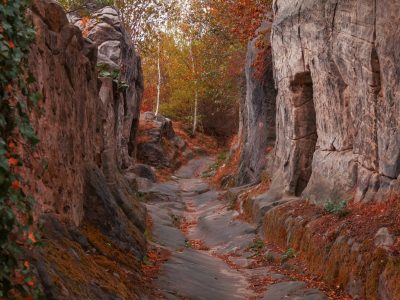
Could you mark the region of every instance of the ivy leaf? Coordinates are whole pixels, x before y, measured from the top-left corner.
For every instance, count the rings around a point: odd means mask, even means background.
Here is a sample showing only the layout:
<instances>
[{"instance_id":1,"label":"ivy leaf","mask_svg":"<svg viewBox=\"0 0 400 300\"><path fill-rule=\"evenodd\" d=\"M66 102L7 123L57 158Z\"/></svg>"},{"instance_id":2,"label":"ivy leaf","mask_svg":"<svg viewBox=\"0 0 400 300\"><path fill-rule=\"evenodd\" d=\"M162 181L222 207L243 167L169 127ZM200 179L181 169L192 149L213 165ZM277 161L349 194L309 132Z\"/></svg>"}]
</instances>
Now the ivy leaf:
<instances>
[{"instance_id":1,"label":"ivy leaf","mask_svg":"<svg viewBox=\"0 0 400 300\"><path fill-rule=\"evenodd\" d=\"M35 92L37 93L33 93L29 95L29 98L32 102L35 107L36 107L39 101L42 100L43 96L42 97L41 93Z\"/></svg>"},{"instance_id":2,"label":"ivy leaf","mask_svg":"<svg viewBox=\"0 0 400 300\"><path fill-rule=\"evenodd\" d=\"M99 73L99 77L111 77L111 73L108 71L102 71Z\"/></svg>"},{"instance_id":3,"label":"ivy leaf","mask_svg":"<svg viewBox=\"0 0 400 300\"><path fill-rule=\"evenodd\" d=\"M9 165L6 157L2 155L1 157L0 155L0 168L5 171L8 172L10 171Z\"/></svg>"},{"instance_id":4,"label":"ivy leaf","mask_svg":"<svg viewBox=\"0 0 400 300\"><path fill-rule=\"evenodd\" d=\"M36 134L31 125L27 122L24 121L19 124L19 129L22 136L34 146L38 144L40 140L38 138Z\"/></svg>"}]
</instances>

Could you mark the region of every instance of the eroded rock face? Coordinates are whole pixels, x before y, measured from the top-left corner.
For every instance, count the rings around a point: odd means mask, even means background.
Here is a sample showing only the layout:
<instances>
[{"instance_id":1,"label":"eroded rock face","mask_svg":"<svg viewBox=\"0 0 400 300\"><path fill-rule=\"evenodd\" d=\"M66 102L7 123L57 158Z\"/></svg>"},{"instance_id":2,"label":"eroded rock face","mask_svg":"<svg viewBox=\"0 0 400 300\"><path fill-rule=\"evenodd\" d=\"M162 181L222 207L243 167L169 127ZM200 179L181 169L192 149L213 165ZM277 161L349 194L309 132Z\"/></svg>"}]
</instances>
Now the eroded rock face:
<instances>
[{"instance_id":1,"label":"eroded rock face","mask_svg":"<svg viewBox=\"0 0 400 300\"><path fill-rule=\"evenodd\" d=\"M249 42L246 60L246 94L241 103L240 121L241 137L241 152L240 163L236 182L240 185L258 181L260 178L261 171L265 168L266 163L265 158L267 151L267 147L273 147L275 140L275 99L276 95L273 78L272 63L272 55L269 43L272 21L272 16L268 16L259 29L257 37ZM256 45L264 43L264 47L260 48Z\"/></svg>"},{"instance_id":2,"label":"eroded rock face","mask_svg":"<svg viewBox=\"0 0 400 300\"><path fill-rule=\"evenodd\" d=\"M100 98L107 106L108 119L112 119L116 123L114 137L111 135L106 138L106 151L113 152L116 156L118 163L118 167L122 169L127 169L133 165L136 154L136 147L135 143L136 133L140 116L140 108L143 92L143 76L141 66L140 58L136 53L133 45L129 37L121 23L119 14L117 10L111 7L106 7L92 13L90 19L82 19L77 16L70 16L71 21L82 30L83 34L89 39L94 42L98 49L98 55L97 64L100 69L108 71L116 70L118 75L115 81L104 79L102 81L105 87L101 89ZM112 94L107 94L108 91L112 91Z\"/></svg>"},{"instance_id":3,"label":"eroded rock face","mask_svg":"<svg viewBox=\"0 0 400 300\"><path fill-rule=\"evenodd\" d=\"M186 149L186 143L175 133L171 120L161 115L156 115L151 112L144 112L141 117L141 124L138 141L138 160L143 163L160 168L169 168L176 169L182 163L179 157L179 154Z\"/></svg>"},{"instance_id":4,"label":"eroded rock face","mask_svg":"<svg viewBox=\"0 0 400 300\"><path fill-rule=\"evenodd\" d=\"M29 70L37 80L36 87L44 98L31 116L31 121L40 139L40 144L34 152L21 150L24 161L23 177L27 191L37 199L36 218L42 217L45 221L43 235L48 246L37 250L33 259L42 287L48 299L139 299L139 266L146 247L144 235L145 225L145 209L136 199L132 184L124 175L126 170L133 168L135 153L135 140L140 102L143 88L140 61L119 22L118 15L114 9L106 8L94 14L95 23L88 32L92 40L85 38L79 28L69 23L63 9L57 2L49 0L34 0L31 15L36 29L36 39L29 56ZM99 78L96 66L100 61L109 64L110 68L119 72L118 79ZM122 275L121 270L125 270L129 276Z\"/></svg>"},{"instance_id":5,"label":"eroded rock face","mask_svg":"<svg viewBox=\"0 0 400 300\"><path fill-rule=\"evenodd\" d=\"M287 194L303 196L320 203L333 198L343 197L355 189L355 196L357 201L369 201L387 198L390 191L399 190L400 160L400 103L398 99L400 76L398 64L400 52L397 46L400 41L399 22L400 4L392 1L356 1L276 0L273 5L275 17L272 35L275 83L278 90L277 103L277 136L274 171L276 177L275 184L283 185Z\"/></svg>"},{"instance_id":6,"label":"eroded rock face","mask_svg":"<svg viewBox=\"0 0 400 300\"><path fill-rule=\"evenodd\" d=\"M97 54L96 46L89 41L84 39L80 30L76 27L69 24L66 16L61 6L55 2L38 0L33 3L32 17L36 30L36 41L33 45L29 57L29 68L36 79L37 90L42 94L44 99L39 104L39 108L34 111L31 121L41 141L36 152L36 159L27 159L27 166L24 177L32 187L30 192L34 195L38 203L37 207L38 213L49 212L56 213L62 219L76 225L80 224L84 216L83 205L83 197L85 185L84 172L84 165L89 162L101 167L101 158L102 144L100 131L101 125L98 113L101 104L98 98L98 89L96 68Z\"/></svg>"}]
</instances>

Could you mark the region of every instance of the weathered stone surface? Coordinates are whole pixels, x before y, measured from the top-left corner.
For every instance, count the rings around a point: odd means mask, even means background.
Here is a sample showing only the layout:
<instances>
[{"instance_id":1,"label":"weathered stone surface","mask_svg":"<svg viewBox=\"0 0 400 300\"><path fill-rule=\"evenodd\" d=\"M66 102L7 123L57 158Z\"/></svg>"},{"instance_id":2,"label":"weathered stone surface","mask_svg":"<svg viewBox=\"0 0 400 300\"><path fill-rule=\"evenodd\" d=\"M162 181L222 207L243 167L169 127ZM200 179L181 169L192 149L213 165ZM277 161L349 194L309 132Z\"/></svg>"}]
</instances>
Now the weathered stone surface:
<instances>
[{"instance_id":1,"label":"weathered stone surface","mask_svg":"<svg viewBox=\"0 0 400 300\"><path fill-rule=\"evenodd\" d=\"M332 197L342 197L356 189L356 199L360 201L379 200L386 197L397 186L395 182L400 174L400 102L396 100L400 91L398 62L400 55L397 45L400 40L399 27L400 4L390 1L356 1L276 0L273 5L275 17L272 35L275 83L278 90L277 103L277 139L275 151L274 171L287 188L288 193L307 197L316 202L323 202Z\"/></svg>"},{"instance_id":2,"label":"weathered stone surface","mask_svg":"<svg viewBox=\"0 0 400 300\"><path fill-rule=\"evenodd\" d=\"M291 282L284 282L271 285L268 290L265 294L262 299L265 300L296 300L300 299L309 300L326 300L329 298L319 290L313 289L307 289L304 282L293 281Z\"/></svg>"},{"instance_id":3,"label":"weathered stone surface","mask_svg":"<svg viewBox=\"0 0 400 300\"><path fill-rule=\"evenodd\" d=\"M118 161L118 168L127 169L133 165L136 155L136 145L135 141L140 115L140 108L143 92L143 76L141 66L140 58L136 53L129 36L121 24L118 11L108 6L92 13L91 18L87 23L83 22L79 17L70 17L74 24L80 28L88 38L96 44L98 48L98 59L97 64L105 65L110 70L118 70L119 74L118 79L113 82L106 78L102 82L107 86L101 90L100 95L103 102L108 106L107 110L108 118L113 118L116 123L114 137L110 136L105 139L111 142L116 141L116 145L115 154ZM128 88L120 89L117 85L126 84ZM106 147L107 152L109 147L114 148L115 144L111 144ZM112 94L107 94L107 91L112 91ZM112 83L115 87L109 87Z\"/></svg>"},{"instance_id":4,"label":"weathered stone surface","mask_svg":"<svg viewBox=\"0 0 400 300\"><path fill-rule=\"evenodd\" d=\"M178 155L186 149L186 144L183 139L176 135L171 120L161 115L156 115L151 112L144 112L141 117L141 123L138 141L138 151L137 156L139 161L146 164L156 167L169 168L176 168L180 166L181 162Z\"/></svg>"},{"instance_id":5,"label":"weathered stone surface","mask_svg":"<svg viewBox=\"0 0 400 300\"><path fill-rule=\"evenodd\" d=\"M101 231L102 233L111 238L116 245L121 249L125 251L130 251L134 256L139 258L143 256L146 243L143 233L145 228L144 212L144 208L133 202L128 198L123 185L108 185L104 176L100 170L94 166L87 166L86 173L87 185L86 185L84 206L85 210L85 221Z\"/></svg>"},{"instance_id":6,"label":"weathered stone surface","mask_svg":"<svg viewBox=\"0 0 400 300\"><path fill-rule=\"evenodd\" d=\"M34 196L37 201L35 217L43 217L47 224L44 234L45 242L49 245L34 255L35 263L44 292L49 299L139 299L138 276L140 262L146 247L144 235L145 225L145 209L135 198L135 192L120 170L133 168L135 153L135 138L139 114L139 107L143 88L140 61L118 20L118 14L113 8L106 8L96 14L96 22L88 22L95 27L108 21L114 29L103 33L103 26L97 27L95 36L102 40L102 54L120 70L119 81L130 85L125 89L121 89L118 83L109 78L98 78L96 67L98 60L98 45L83 36L79 28L70 24L61 6L53 0L35 0L30 14L36 29L36 40L29 55L29 70L36 79L36 88L44 98L30 116L31 122L41 141L34 153L21 149L24 166L21 171L26 183L26 191ZM124 264L128 265L126 269L132 279L126 280L116 273L124 269ZM114 42L119 38L119 52ZM122 279L117 281L114 273ZM115 31L114 37L108 34Z\"/></svg>"},{"instance_id":7,"label":"weathered stone surface","mask_svg":"<svg viewBox=\"0 0 400 300\"><path fill-rule=\"evenodd\" d=\"M377 246L385 248L393 246L394 242L394 238L393 235L391 235L388 229L389 228L383 227L379 229L375 236L375 246Z\"/></svg>"},{"instance_id":8,"label":"weathered stone surface","mask_svg":"<svg viewBox=\"0 0 400 300\"><path fill-rule=\"evenodd\" d=\"M240 107L241 152L240 163L237 176L237 184L240 185L258 181L266 163L265 158L267 151L267 147L273 147L275 140L275 100L276 94L273 80L272 63L272 55L268 40L270 35L272 22L272 16L268 16L258 31L258 36L253 39L248 45L245 70L246 76L246 95L242 97ZM259 49L256 44L261 44L260 40L267 44L264 49Z\"/></svg>"},{"instance_id":9,"label":"weathered stone surface","mask_svg":"<svg viewBox=\"0 0 400 300\"><path fill-rule=\"evenodd\" d=\"M145 178L153 182L156 182L156 176L154 172L151 167L143 164L135 164L133 171L136 175L140 177Z\"/></svg>"},{"instance_id":10,"label":"weathered stone surface","mask_svg":"<svg viewBox=\"0 0 400 300\"><path fill-rule=\"evenodd\" d=\"M97 54L95 44L85 41L80 30L67 22L62 7L53 2L38 0L34 1L32 17L36 30L36 41L31 50L29 57L29 68L36 79L37 90L45 97L31 117L31 121L41 141L36 152L37 159L27 159L24 177L31 187L30 191L38 201L37 210L38 214L45 212L54 212L67 221L79 226L83 218L83 194L85 183L83 166L86 162L101 163L100 159L102 148L99 119L97 115L101 104L98 99L97 75L95 70Z\"/></svg>"}]
</instances>

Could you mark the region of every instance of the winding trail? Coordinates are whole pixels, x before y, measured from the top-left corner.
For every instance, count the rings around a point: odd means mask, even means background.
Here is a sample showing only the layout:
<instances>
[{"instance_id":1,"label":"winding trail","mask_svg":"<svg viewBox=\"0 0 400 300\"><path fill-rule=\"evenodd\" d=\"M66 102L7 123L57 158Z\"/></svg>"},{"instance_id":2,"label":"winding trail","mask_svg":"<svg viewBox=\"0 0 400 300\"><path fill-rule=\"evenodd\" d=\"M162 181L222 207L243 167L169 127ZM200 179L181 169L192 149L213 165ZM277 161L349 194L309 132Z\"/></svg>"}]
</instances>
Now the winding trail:
<instances>
[{"instance_id":1,"label":"winding trail","mask_svg":"<svg viewBox=\"0 0 400 300\"><path fill-rule=\"evenodd\" d=\"M277 300L284 299L296 300L301 299L312 300L329 299L322 291L310 287L304 282L296 280L278 271L272 266L257 264L261 255L259 251L265 246L259 243L255 226L241 221L237 219L237 212L228 209L228 205L223 201L219 200L219 192L211 189L207 182L201 179L201 174L213 162L212 158L203 157L192 160L176 172L171 181L142 188L148 200L146 204L153 223L153 241L157 246L167 250L172 254L167 262L163 264L155 284L165 299L208 299L213 300L224 299L254 299ZM271 260L275 259L279 255L271 251L269 255Z\"/></svg>"}]
</instances>

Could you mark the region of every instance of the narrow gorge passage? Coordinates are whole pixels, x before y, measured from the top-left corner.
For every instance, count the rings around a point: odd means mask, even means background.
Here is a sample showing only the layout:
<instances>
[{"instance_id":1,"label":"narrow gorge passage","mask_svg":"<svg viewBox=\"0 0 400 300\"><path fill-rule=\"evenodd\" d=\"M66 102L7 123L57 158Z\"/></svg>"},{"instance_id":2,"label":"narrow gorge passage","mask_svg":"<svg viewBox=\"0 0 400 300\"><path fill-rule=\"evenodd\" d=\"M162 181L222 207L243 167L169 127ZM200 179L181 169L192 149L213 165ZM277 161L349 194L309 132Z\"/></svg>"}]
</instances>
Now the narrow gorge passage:
<instances>
[{"instance_id":1,"label":"narrow gorge passage","mask_svg":"<svg viewBox=\"0 0 400 300\"><path fill-rule=\"evenodd\" d=\"M282 254L267 249L257 235L256 226L237 220L238 212L229 209L229 204L220 198L223 192L213 190L201 175L213 161L212 157L203 157L192 160L175 173L171 181L141 188L141 192L145 194L147 206L152 225L151 247L170 251L169 259L163 264L154 284L158 290L157 294L159 298L176 299L267 299L271 300L288 299L302 299L315 300L329 298L321 291L314 288L312 282L307 283L294 279L302 276L295 266L282 261ZM279 267L272 261L279 262Z\"/></svg>"}]
</instances>

